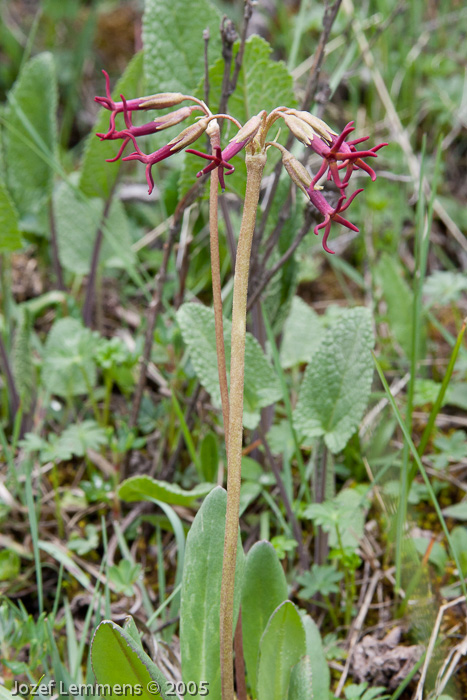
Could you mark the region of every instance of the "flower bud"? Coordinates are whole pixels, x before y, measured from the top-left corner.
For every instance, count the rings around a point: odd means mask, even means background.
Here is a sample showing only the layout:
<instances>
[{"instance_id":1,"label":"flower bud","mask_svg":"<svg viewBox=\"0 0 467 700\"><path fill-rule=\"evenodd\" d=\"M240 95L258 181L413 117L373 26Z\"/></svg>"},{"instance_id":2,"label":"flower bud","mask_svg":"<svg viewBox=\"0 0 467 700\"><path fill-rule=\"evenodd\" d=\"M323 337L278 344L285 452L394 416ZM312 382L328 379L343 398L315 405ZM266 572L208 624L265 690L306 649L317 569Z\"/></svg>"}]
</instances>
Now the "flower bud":
<instances>
[{"instance_id":1,"label":"flower bud","mask_svg":"<svg viewBox=\"0 0 467 700\"><path fill-rule=\"evenodd\" d=\"M204 117L185 129L176 137L169 142L170 150L173 153L177 152L196 141L205 131L210 121L208 117Z\"/></svg>"},{"instance_id":2,"label":"flower bud","mask_svg":"<svg viewBox=\"0 0 467 700\"><path fill-rule=\"evenodd\" d=\"M293 181L304 193L308 195L308 190L310 187L312 180L311 176L299 160L291 153L280 144L275 142L271 142L266 145L272 145L279 149L282 156L282 162L287 172Z\"/></svg>"},{"instance_id":3,"label":"flower bud","mask_svg":"<svg viewBox=\"0 0 467 700\"><path fill-rule=\"evenodd\" d=\"M294 109L286 109L286 114L297 118L303 121L310 126L317 135L328 141L332 140L329 138L333 135L337 135L324 121L313 115L308 112Z\"/></svg>"},{"instance_id":4,"label":"flower bud","mask_svg":"<svg viewBox=\"0 0 467 700\"><path fill-rule=\"evenodd\" d=\"M158 109L169 108L177 105L190 98L180 93L162 93L140 99L145 100L140 103L140 109Z\"/></svg>"},{"instance_id":5,"label":"flower bud","mask_svg":"<svg viewBox=\"0 0 467 700\"><path fill-rule=\"evenodd\" d=\"M157 117L153 121L157 123L157 130L159 131L174 126L183 121L189 117L193 111L202 109L196 105L194 106L186 106L172 112L163 116Z\"/></svg>"},{"instance_id":6,"label":"flower bud","mask_svg":"<svg viewBox=\"0 0 467 700\"><path fill-rule=\"evenodd\" d=\"M315 133L314 129L305 121L293 115L282 112L280 115L284 120L287 126L291 132L296 138L307 146L309 146L313 140Z\"/></svg>"},{"instance_id":7,"label":"flower bud","mask_svg":"<svg viewBox=\"0 0 467 700\"><path fill-rule=\"evenodd\" d=\"M248 120L240 129L235 136L235 137L230 140L230 143L237 143L244 142L246 143L251 140L255 137L258 131L264 116L266 113L264 109L262 111Z\"/></svg>"}]
</instances>

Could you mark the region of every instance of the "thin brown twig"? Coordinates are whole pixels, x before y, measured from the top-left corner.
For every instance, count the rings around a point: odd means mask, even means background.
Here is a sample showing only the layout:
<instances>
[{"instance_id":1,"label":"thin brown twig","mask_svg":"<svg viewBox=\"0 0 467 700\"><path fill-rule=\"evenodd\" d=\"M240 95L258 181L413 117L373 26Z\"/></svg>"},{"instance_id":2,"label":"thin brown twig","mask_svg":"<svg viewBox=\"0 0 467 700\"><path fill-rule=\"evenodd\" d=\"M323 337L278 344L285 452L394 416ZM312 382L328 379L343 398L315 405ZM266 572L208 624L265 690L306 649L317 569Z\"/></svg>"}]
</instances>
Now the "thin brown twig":
<instances>
[{"instance_id":1,"label":"thin brown twig","mask_svg":"<svg viewBox=\"0 0 467 700\"><path fill-rule=\"evenodd\" d=\"M111 205L113 193L113 188L106 201L100 224L96 236L92 253L90 272L88 279L85 299L82 312L83 322L86 327L91 327L92 323L92 314L94 303L96 282L100 253L104 236L104 229Z\"/></svg>"},{"instance_id":2,"label":"thin brown twig","mask_svg":"<svg viewBox=\"0 0 467 700\"><path fill-rule=\"evenodd\" d=\"M237 700L248 700L248 697L246 683L245 664L243 650L242 618L242 617L240 608L234 637L235 665L235 675Z\"/></svg>"},{"instance_id":3,"label":"thin brown twig","mask_svg":"<svg viewBox=\"0 0 467 700\"><path fill-rule=\"evenodd\" d=\"M224 16L221 23L220 31L222 43L222 56L224 60L224 70L221 91L221 96L219 106L219 113L223 114L226 112L228 100L230 95L230 77L233 54L233 45L238 36L233 23L230 19Z\"/></svg>"}]
</instances>

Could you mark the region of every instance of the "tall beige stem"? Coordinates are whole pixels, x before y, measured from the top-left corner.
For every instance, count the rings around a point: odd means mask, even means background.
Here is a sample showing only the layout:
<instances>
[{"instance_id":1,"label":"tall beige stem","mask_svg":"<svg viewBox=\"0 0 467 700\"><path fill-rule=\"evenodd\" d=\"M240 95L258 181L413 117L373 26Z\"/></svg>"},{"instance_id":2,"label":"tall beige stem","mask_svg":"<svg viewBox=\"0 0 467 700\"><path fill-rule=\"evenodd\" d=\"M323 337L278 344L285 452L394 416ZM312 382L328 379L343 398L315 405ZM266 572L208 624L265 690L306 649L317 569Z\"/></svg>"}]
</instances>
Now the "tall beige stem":
<instances>
[{"instance_id":1,"label":"tall beige stem","mask_svg":"<svg viewBox=\"0 0 467 700\"><path fill-rule=\"evenodd\" d=\"M248 282L250 262L250 256L263 170L266 160L265 154L246 155L247 181L243 214L237 250L234 281L231 344L230 385L230 409L228 455L227 504L220 610L220 638L222 693L222 700L234 700L233 651L233 625L234 589L237 547L240 497L243 420L244 366Z\"/></svg>"}]
</instances>

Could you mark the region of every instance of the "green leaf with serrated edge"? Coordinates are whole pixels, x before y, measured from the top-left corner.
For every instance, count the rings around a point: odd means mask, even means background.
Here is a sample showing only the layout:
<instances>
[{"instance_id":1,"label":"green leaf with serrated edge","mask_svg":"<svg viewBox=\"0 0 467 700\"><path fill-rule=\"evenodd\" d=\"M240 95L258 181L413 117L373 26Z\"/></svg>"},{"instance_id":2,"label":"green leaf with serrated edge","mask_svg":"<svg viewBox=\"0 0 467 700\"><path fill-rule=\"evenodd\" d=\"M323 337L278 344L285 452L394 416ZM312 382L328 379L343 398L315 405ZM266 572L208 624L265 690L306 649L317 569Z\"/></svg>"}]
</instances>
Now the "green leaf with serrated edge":
<instances>
[{"instance_id":1,"label":"green leaf with serrated edge","mask_svg":"<svg viewBox=\"0 0 467 700\"><path fill-rule=\"evenodd\" d=\"M145 48L145 57L144 66L149 91L157 93L166 92L181 92L185 94L192 95L204 73L204 44L203 33L205 29L209 29L210 35L208 50L210 62L221 54L221 45L219 28L221 15L216 7L207 0L192 0L188 3L184 0L146 0L143 22L143 40Z\"/></svg>"},{"instance_id":2,"label":"green leaf with serrated edge","mask_svg":"<svg viewBox=\"0 0 467 700\"><path fill-rule=\"evenodd\" d=\"M86 198L68 184L62 182L54 195L55 209L55 220L60 260L63 266L76 274L84 275L89 272L98 229L103 223L104 201L98 198ZM131 241L126 214L121 201L113 200L104 225L111 236L112 240L104 236L99 258L100 265L125 268L134 262L134 255L131 250Z\"/></svg>"},{"instance_id":3,"label":"green leaf with serrated edge","mask_svg":"<svg viewBox=\"0 0 467 700\"><path fill-rule=\"evenodd\" d=\"M112 695L124 695L122 688L132 688L134 693L138 687L138 697L144 700L153 700L156 696L168 700L170 689L163 674L128 632L110 621L105 620L98 626L93 638L91 646L91 658L94 674L98 683L111 685ZM152 687L153 692L149 692Z\"/></svg>"},{"instance_id":4,"label":"green leaf with serrated edge","mask_svg":"<svg viewBox=\"0 0 467 700\"><path fill-rule=\"evenodd\" d=\"M287 584L283 570L274 547L268 541L262 541L255 544L248 553L245 562L245 572L242 593L242 623L244 656L249 682L253 692L255 695L257 682L257 669L260 641L265 629L272 614L277 607L287 599Z\"/></svg>"},{"instance_id":5,"label":"green leaf with serrated edge","mask_svg":"<svg viewBox=\"0 0 467 700\"><path fill-rule=\"evenodd\" d=\"M293 668L291 674L288 695L288 700L309 700L323 698L323 700L328 700L329 692L323 696L313 692L312 674L311 663L309 656L304 656Z\"/></svg>"},{"instance_id":6,"label":"green leaf with serrated edge","mask_svg":"<svg viewBox=\"0 0 467 700\"><path fill-rule=\"evenodd\" d=\"M261 638L259 655L257 679L257 694L258 700L284 700L287 696L291 673L292 669L306 653L306 646L305 631L299 614L294 604L289 601L284 601L273 613Z\"/></svg>"},{"instance_id":7,"label":"green leaf with serrated edge","mask_svg":"<svg viewBox=\"0 0 467 700\"><path fill-rule=\"evenodd\" d=\"M308 437L323 436L328 449L335 453L342 450L359 425L368 401L373 374L373 366L371 352L374 342L370 311L362 307L346 310L326 333L306 370L300 389L298 402L294 415L294 422L297 430Z\"/></svg>"},{"instance_id":8,"label":"green leaf with serrated edge","mask_svg":"<svg viewBox=\"0 0 467 700\"><path fill-rule=\"evenodd\" d=\"M106 133L109 129L110 110L101 109L92 132L87 138L80 176L79 187L84 194L89 197L99 197L105 199L109 197L115 184L121 165L121 160L111 163L105 161L115 157L122 141L112 140L100 141L95 133ZM113 98L119 102L121 93L128 99L140 96L142 90L143 66L143 51L135 55L127 67L122 77L117 83L112 93ZM123 116L118 114L116 124L117 128L123 127ZM105 84L102 78L100 95L105 95Z\"/></svg>"},{"instance_id":9,"label":"green leaf with serrated edge","mask_svg":"<svg viewBox=\"0 0 467 700\"><path fill-rule=\"evenodd\" d=\"M83 394L87 394L94 385L96 380L96 369L93 357L92 333L81 324L78 320L70 318L57 320L48 335L44 350L44 359L42 369L42 383L50 393L65 397Z\"/></svg>"},{"instance_id":10,"label":"green leaf with serrated edge","mask_svg":"<svg viewBox=\"0 0 467 700\"><path fill-rule=\"evenodd\" d=\"M182 675L185 682L193 681L199 686L203 680L209 685L209 700L220 700L221 696L219 635L220 601L227 493L220 487L216 487L206 498L196 516L187 538L182 584L180 618L180 644L182 663ZM239 535L235 581L234 628L238 614L244 567L244 555Z\"/></svg>"},{"instance_id":11,"label":"green leaf with serrated edge","mask_svg":"<svg viewBox=\"0 0 467 700\"><path fill-rule=\"evenodd\" d=\"M307 654L311 662L311 666L313 693L313 697L317 700L323 699L327 700L330 688L330 673L324 652L321 638L319 630L316 624L309 615L302 616L302 622L305 630Z\"/></svg>"},{"instance_id":12,"label":"green leaf with serrated edge","mask_svg":"<svg viewBox=\"0 0 467 700\"><path fill-rule=\"evenodd\" d=\"M120 484L118 491L119 498L124 501L130 502L155 499L171 505L178 505L189 506L196 500L207 495L215 486L215 484L199 484L189 491L183 489L176 484L157 480L145 475L143 476L137 476L128 478Z\"/></svg>"},{"instance_id":13,"label":"green leaf with serrated edge","mask_svg":"<svg viewBox=\"0 0 467 700\"><path fill-rule=\"evenodd\" d=\"M264 109L268 112L281 105L293 107L295 103L293 87L293 78L282 61L278 62L271 58L272 47L266 41L257 35L253 35L246 42L244 56L235 92L230 96L228 104L228 113L243 124L249 119ZM220 101L224 68L224 60L220 57L209 71L210 101L209 105L212 112L216 113ZM231 160L236 172L226 178L226 187L228 191L233 191L243 197L245 189L246 177L245 154L241 152ZM184 169L181 176L180 193L184 195L196 180L196 173L207 164L195 156L189 154L185 159ZM274 140L280 128L279 142L285 144L289 133L281 119L272 128L268 136L268 140ZM265 175L271 172L280 157L279 150L270 147L265 171ZM238 128L226 121L223 131L222 146L225 147L229 140L235 136ZM203 90L201 86L196 93L198 97L203 97ZM204 144L194 147L204 151ZM238 50L238 41L234 47L234 51Z\"/></svg>"},{"instance_id":14,"label":"green leaf with serrated edge","mask_svg":"<svg viewBox=\"0 0 467 700\"><path fill-rule=\"evenodd\" d=\"M296 295L293 299L290 313L284 325L282 342L280 352L281 365L285 370L298 364L310 361L314 353L318 348L326 331L320 318L313 309Z\"/></svg>"},{"instance_id":15,"label":"green leaf with serrated edge","mask_svg":"<svg viewBox=\"0 0 467 700\"><path fill-rule=\"evenodd\" d=\"M190 350L190 357L198 377L205 389L209 392L214 403L220 407L220 392L218 376L214 318L213 310L198 304L186 303L177 311L177 318L184 340ZM277 401L282 396L280 385L275 372L266 358L258 342L251 334L247 332L245 348L245 379L243 424L248 428L254 429L259 421L260 409ZM224 318L224 337L227 369L230 365L230 348L231 322Z\"/></svg>"},{"instance_id":16,"label":"green leaf with serrated edge","mask_svg":"<svg viewBox=\"0 0 467 700\"><path fill-rule=\"evenodd\" d=\"M8 97L5 113L4 146L6 183L21 216L37 215L51 194L53 179L53 161L56 157L57 128L56 124L57 90L54 60L51 53L42 53L30 60L22 70Z\"/></svg>"},{"instance_id":17,"label":"green leaf with serrated edge","mask_svg":"<svg viewBox=\"0 0 467 700\"><path fill-rule=\"evenodd\" d=\"M19 229L18 214L15 206L4 184L0 180L0 252L13 251L21 247L22 243Z\"/></svg>"}]
</instances>

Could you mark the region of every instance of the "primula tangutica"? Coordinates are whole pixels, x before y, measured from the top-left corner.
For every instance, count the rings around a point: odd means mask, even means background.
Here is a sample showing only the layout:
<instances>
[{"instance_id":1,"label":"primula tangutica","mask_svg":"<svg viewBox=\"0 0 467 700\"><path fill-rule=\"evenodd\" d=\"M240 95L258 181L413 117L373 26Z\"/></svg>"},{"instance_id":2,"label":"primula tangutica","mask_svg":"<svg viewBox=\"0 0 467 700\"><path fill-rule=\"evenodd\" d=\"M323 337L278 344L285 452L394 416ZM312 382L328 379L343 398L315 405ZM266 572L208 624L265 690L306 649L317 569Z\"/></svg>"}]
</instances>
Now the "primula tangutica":
<instances>
[{"instance_id":1,"label":"primula tangutica","mask_svg":"<svg viewBox=\"0 0 467 700\"><path fill-rule=\"evenodd\" d=\"M150 193L154 190L153 165L183 150L210 162L196 176L211 175L210 204L211 258L218 362L228 466L227 475L227 506L220 608L220 660L223 700L234 700L234 690L232 641L234 624L234 585L238 535L243 427L244 363L248 284L251 248L268 148L280 149L283 164L292 181L301 189L325 219L313 228L316 235L324 228L322 243L325 252L333 253L328 244L332 223L338 223L358 233L358 228L342 216L362 189L346 194L354 170L363 170L374 180L376 173L365 161L377 157L377 151L387 144L383 143L366 150L358 150L357 145L369 137L346 140L354 128L352 121L338 134L320 119L307 112L280 106L268 113L264 109L242 125L228 114L212 114L205 102L195 97L178 93L164 93L128 100L122 95L119 102L112 100L108 75L104 72L106 83L106 97L95 97L96 101L111 112L109 129L106 134L96 134L103 140L123 140L113 161L121 157L126 146L131 142L135 150L122 159L140 161L146 165L146 178ZM227 386L223 340L217 229L218 188L225 189L225 177L235 170L230 161L244 149L246 154L247 177L245 198L236 256L233 297L230 378L230 391ZM316 174L312 176L300 161L281 144L267 139L267 135L278 120L282 120L294 137L323 159ZM182 123L196 111L202 112L196 120L154 153L145 154L137 143L137 139ZM173 108L178 108L141 126L133 126L132 112ZM229 119L239 130L225 148L221 149L219 119ZM324 175L334 183L340 194L336 207L331 206L318 183ZM205 134L210 137L211 154L189 148ZM125 127L117 131L115 118L122 113ZM179 107L184 102L192 102L189 106Z\"/></svg>"}]
</instances>

